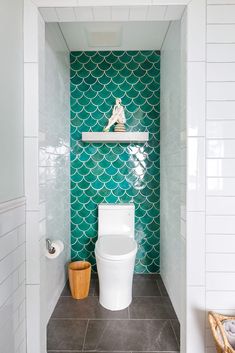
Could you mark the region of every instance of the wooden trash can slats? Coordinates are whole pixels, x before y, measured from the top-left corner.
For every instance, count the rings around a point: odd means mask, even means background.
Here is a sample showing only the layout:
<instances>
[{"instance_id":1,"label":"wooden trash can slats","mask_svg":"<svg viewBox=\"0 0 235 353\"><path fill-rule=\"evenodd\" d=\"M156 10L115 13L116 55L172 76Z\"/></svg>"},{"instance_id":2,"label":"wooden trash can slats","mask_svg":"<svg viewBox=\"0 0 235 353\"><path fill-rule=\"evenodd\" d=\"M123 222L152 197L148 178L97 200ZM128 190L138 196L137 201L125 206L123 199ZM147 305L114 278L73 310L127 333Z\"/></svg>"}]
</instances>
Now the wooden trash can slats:
<instances>
[{"instance_id":1,"label":"wooden trash can slats","mask_svg":"<svg viewBox=\"0 0 235 353\"><path fill-rule=\"evenodd\" d=\"M89 292L90 285L91 269L91 265L89 262L85 261L77 261L69 263L68 268L68 272L70 288L72 296L75 299L83 299L87 297Z\"/></svg>"}]
</instances>

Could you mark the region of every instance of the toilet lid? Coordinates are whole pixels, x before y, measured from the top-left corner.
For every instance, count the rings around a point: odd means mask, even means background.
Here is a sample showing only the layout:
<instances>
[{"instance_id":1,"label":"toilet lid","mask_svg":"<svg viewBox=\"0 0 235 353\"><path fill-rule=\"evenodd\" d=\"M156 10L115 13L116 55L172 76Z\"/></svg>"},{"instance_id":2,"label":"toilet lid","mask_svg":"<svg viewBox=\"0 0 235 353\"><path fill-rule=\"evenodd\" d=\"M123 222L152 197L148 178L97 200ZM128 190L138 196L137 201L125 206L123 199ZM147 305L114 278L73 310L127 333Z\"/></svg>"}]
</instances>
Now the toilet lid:
<instances>
[{"instance_id":1,"label":"toilet lid","mask_svg":"<svg viewBox=\"0 0 235 353\"><path fill-rule=\"evenodd\" d=\"M103 236L98 239L96 243L96 250L101 257L112 260L119 260L130 257L136 253L137 249L137 245L136 241L132 238L121 236Z\"/></svg>"}]
</instances>

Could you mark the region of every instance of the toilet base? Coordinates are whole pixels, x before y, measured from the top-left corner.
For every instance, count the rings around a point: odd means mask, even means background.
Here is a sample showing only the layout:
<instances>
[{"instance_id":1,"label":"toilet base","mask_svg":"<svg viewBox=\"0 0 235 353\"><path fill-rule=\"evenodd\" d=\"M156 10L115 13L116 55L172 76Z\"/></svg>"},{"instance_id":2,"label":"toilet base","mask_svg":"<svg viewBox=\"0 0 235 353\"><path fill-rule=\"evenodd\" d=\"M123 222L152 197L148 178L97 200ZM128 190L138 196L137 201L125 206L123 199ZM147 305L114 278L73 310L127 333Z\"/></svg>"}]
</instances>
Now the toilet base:
<instances>
[{"instance_id":1,"label":"toilet base","mask_svg":"<svg viewBox=\"0 0 235 353\"><path fill-rule=\"evenodd\" d=\"M108 310L113 311L118 311L126 309L131 304L132 300L132 297L131 300L127 303L126 303L121 306L122 305L116 306L108 306L106 305L108 304L106 300L104 304L100 298L99 297L99 302L102 307Z\"/></svg>"},{"instance_id":2,"label":"toilet base","mask_svg":"<svg viewBox=\"0 0 235 353\"><path fill-rule=\"evenodd\" d=\"M99 301L101 305L105 308L109 310L114 311L122 310L126 308L131 304L132 300L132 286L134 270L135 260L135 254L129 258L121 261L114 261L105 259L101 257L96 253L97 268L99 280Z\"/></svg>"}]
</instances>

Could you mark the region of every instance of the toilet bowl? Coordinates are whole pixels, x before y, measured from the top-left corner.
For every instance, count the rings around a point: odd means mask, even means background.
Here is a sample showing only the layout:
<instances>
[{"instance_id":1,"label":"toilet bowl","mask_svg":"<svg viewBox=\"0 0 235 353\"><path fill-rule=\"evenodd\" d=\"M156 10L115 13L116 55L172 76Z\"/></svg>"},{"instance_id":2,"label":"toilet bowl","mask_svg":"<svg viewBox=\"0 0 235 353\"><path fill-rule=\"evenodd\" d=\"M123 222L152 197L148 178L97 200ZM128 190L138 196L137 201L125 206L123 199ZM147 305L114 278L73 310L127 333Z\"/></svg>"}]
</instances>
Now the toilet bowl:
<instances>
[{"instance_id":1,"label":"toilet bowl","mask_svg":"<svg viewBox=\"0 0 235 353\"><path fill-rule=\"evenodd\" d=\"M95 246L95 252L99 282L99 299L100 303L104 308L115 311L116 310L121 310L129 306L132 300L132 286L136 253L137 253L137 244L134 238L134 204L120 205L101 204L98 208L98 239Z\"/></svg>"}]
</instances>

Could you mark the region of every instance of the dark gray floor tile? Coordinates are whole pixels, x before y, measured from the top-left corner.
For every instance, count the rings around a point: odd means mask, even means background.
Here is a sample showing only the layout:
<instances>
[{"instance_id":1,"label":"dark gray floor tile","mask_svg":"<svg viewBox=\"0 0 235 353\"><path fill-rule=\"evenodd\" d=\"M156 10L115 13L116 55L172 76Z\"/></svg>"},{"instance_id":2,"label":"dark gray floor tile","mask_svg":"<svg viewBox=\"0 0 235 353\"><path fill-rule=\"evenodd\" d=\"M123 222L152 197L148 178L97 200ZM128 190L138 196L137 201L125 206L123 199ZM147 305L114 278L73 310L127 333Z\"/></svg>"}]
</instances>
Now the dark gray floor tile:
<instances>
[{"instance_id":1,"label":"dark gray floor tile","mask_svg":"<svg viewBox=\"0 0 235 353\"><path fill-rule=\"evenodd\" d=\"M180 343L180 324L178 320L179 319L174 319L176 320L171 320L171 322L176 338L179 345Z\"/></svg>"},{"instance_id":2,"label":"dark gray floor tile","mask_svg":"<svg viewBox=\"0 0 235 353\"><path fill-rule=\"evenodd\" d=\"M90 286L89 294L87 295L92 296L94 295L95 286L96 286L97 279L93 278L95 279L91 279ZM71 292L69 286L69 282L67 282L61 294L61 296L71 296Z\"/></svg>"},{"instance_id":3,"label":"dark gray floor tile","mask_svg":"<svg viewBox=\"0 0 235 353\"><path fill-rule=\"evenodd\" d=\"M50 319L47 329L47 350L82 350L84 341L84 338L87 326L87 320L54 320Z\"/></svg>"},{"instance_id":4,"label":"dark gray floor tile","mask_svg":"<svg viewBox=\"0 0 235 353\"><path fill-rule=\"evenodd\" d=\"M175 319L176 317L173 307L168 297L134 297L131 304L129 308L130 314L130 318L133 319Z\"/></svg>"},{"instance_id":5,"label":"dark gray floor tile","mask_svg":"<svg viewBox=\"0 0 235 353\"><path fill-rule=\"evenodd\" d=\"M90 320L88 326L87 333L85 341L84 350L105 351L111 352L116 351L138 351L142 352L147 351L174 351L178 350L178 346L171 324L169 320Z\"/></svg>"},{"instance_id":6,"label":"dark gray floor tile","mask_svg":"<svg viewBox=\"0 0 235 353\"><path fill-rule=\"evenodd\" d=\"M53 318L65 318L88 319L128 319L128 309L123 310L119 311L110 311L104 308L99 304L98 297L88 297L82 300L76 300L71 297L60 297L58 302L52 315Z\"/></svg>"},{"instance_id":7,"label":"dark gray floor tile","mask_svg":"<svg viewBox=\"0 0 235 353\"><path fill-rule=\"evenodd\" d=\"M139 280L146 279L144 280L149 279L155 280L159 278L160 278L160 274L156 273L150 273L148 274L134 274L134 279L137 279Z\"/></svg>"},{"instance_id":8,"label":"dark gray floor tile","mask_svg":"<svg viewBox=\"0 0 235 353\"><path fill-rule=\"evenodd\" d=\"M61 296L71 296L71 294L69 286L69 282L67 282L64 287L63 292L62 290Z\"/></svg>"},{"instance_id":9,"label":"dark gray floor tile","mask_svg":"<svg viewBox=\"0 0 235 353\"><path fill-rule=\"evenodd\" d=\"M168 296L168 293L164 284L160 276L157 278L157 282L161 295L164 296Z\"/></svg>"},{"instance_id":10,"label":"dark gray floor tile","mask_svg":"<svg viewBox=\"0 0 235 353\"><path fill-rule=\"evenodd\" d=\"M146 274L148 275L134 275L133 284L133 296L160 296L161 294L159 287L156 281L156 276L159 276L157 275L150 275ZM97 281L95 285L94 292L94 296L99 296L99 282Z\"/></svg>"},{"instance_id":11,"label":"dark gray floor tile","mask_svg":"<svg viewBox=\"0 0 235 353\"><path fill-rule=\"evenodd\" d=\"M138 296L160 296L161 294L158 286L156 280L149 279L149 276L148 278L139 280L138 278L134 278L133 283L133 297Z\"/></svg>"},{"instance_id":12,"label":"dark gray floor tile","mask_svg":"<svg viewBox=\"0 0 235 353\"><path fill-rule=\"evenodd\" d=\"M68 284L63 290L62 295L52 316L59 319L50 320L48 327L48 353L71 353L69 352L79 353L82 351L84 340L85 339L85 345L83 353L89 353L88 351L103 353L150 353L179 353L179 324L164 285L159 274L141 274L134 275L133 286L133 301L129 309L131 320L128 320L128 309L117 312L108 311L99 304L98 299L99 290L97 274L92 273L91 283L89 297L83 300L75 300L71 298ZM88 327L86 339L85 335L87 319L90 319Z\"/></svg>"},{"instance_id":13,"label":"dark gray floor tile","mask_svg":"<svg viewBox=\"0 0 235 353\"><path fill-rule=\"evenodd\" d=\"M161 351L155 351L153 352L150 353L154 353L180 353L180 351L163 351L165 352ZM137 352L140 353L149 353L151 352ZM133 351L132 353L134 353Z\"/></svg>"},{"instance_id":14,"label":"dark gray floor tile","mask_svg":"<svg viewBox=\"0 0 235 353\"><path fill-rule=\"evenodd\" d=\"M99 280L97 279L94 290L94 294L92 295L96 296L99 296Z\"/></svg>"}]
</instances>

